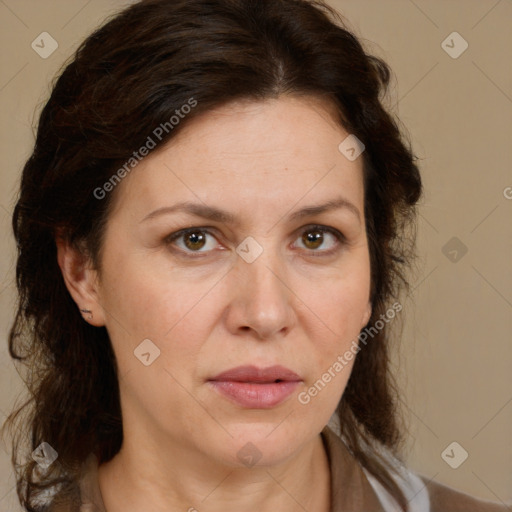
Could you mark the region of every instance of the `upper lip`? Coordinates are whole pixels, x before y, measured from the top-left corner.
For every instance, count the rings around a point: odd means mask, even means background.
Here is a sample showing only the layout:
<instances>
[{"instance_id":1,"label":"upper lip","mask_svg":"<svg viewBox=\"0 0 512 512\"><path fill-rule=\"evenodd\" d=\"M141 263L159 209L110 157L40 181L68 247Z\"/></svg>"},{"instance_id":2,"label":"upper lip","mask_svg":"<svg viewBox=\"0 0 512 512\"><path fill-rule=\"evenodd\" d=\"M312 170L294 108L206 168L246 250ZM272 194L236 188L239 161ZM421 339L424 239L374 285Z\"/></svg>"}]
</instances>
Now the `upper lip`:
<instances>
[{"instance_id":1,"label":"upper lip","mask_svg":"<svg viewBox=\"0 0 512 512\"><path fill-rule=\"evenodd\" d=\"M252 382L257 383L272 383L276 381L301 381L302 379L293 371L281 365L277 365L265 368L259 368L255 366L246 365L248 366L241 366L227 370L208 380L217 381Z\"/></svg>"}]
</instances>

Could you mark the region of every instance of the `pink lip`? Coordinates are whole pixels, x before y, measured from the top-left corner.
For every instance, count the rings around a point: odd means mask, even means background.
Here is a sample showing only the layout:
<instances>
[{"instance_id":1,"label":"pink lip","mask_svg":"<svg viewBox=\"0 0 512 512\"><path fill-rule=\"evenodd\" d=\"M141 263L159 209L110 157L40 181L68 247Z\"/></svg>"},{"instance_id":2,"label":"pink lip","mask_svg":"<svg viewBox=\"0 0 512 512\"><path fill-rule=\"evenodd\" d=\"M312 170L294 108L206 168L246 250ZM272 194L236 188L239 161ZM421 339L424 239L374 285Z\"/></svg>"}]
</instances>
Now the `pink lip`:
<instances>
[{"instance_id":1,"label":"pink lip","mask_svg":"<svg viewBox=\"0 0 512 512\"><path fill-rule=\"evenodd\" d=\"M254 366L241 366L224 372L209 380L210 385L223 395L244 407L260 409L273 408L289 397L302 380L296 373L282 366L274 366L264 369L260 369Z\"/></svg>"},{"instance_id":2,"label":"pink lip","mask_svg":"<svg viewBox=\"0 0 512 512\"><path fill-rule=\"evenodd\" d=\"M247 365L234 368L221 373L209 380L216 381L229 381L244 382L267 383L272 383L277 380L286 381L300 381L302 380L296 373L285 367L278 365L261 369L254 366Z\"/></svg>"}]
</instances>

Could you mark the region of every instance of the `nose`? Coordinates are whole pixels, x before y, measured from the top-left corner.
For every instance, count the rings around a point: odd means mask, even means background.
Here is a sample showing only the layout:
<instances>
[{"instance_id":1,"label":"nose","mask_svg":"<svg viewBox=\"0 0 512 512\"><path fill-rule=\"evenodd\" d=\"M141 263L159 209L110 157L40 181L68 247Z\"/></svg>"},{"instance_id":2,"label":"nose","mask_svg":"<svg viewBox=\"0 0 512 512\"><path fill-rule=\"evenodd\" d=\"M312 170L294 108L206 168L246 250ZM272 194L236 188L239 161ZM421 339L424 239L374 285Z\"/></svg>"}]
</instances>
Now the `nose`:
<instances>
[{"instance_id":1,"label":"nose","mask_svg":"<svg viewBox=\"0 0 512 512\"><path fill-rule=\"evenodd\" d=\"M236 335L250 332L256 338L262 340L269 340L284 336L291 330L296 321L294 306L298 301L287 279L286 269L279 261L276 252L266 248L256 260L250 263L241 258L237 258L236 266L230 274L232 291L226 319L229 331Z\"/></svg>"}]
</instances>

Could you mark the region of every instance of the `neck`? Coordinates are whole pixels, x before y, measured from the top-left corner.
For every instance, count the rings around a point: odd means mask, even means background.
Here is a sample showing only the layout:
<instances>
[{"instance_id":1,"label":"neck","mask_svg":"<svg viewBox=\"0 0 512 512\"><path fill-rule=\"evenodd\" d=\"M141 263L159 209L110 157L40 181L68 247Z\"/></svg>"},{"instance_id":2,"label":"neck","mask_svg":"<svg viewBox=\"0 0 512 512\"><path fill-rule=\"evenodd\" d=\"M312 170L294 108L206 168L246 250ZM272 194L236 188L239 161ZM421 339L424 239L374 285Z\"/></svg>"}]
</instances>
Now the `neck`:
<instances>
[{"instance_id":1,"label":"neck","mask_svg":"<svg viewBox=\"0 0 512 512\"><path fill-rule=\"evenodd\" d=\"M284 462L274 466L243 468L223 465L177 441L155 442L152 436L144 437L154 441L138 442L128 432L123 439L123 445L119 453L110 461L100 466L98 473L99 484L107 512L136 512L148 510L159 512L174 510L193 512L224 512L234 510L243 510L247 512L263 512L274 510L289 512L305 509L320 512L328 512L330 505L330 474L328 460L320 434L316 436ZM162 446L169 447L163 451Z\"/></svg>"}]
</instances>

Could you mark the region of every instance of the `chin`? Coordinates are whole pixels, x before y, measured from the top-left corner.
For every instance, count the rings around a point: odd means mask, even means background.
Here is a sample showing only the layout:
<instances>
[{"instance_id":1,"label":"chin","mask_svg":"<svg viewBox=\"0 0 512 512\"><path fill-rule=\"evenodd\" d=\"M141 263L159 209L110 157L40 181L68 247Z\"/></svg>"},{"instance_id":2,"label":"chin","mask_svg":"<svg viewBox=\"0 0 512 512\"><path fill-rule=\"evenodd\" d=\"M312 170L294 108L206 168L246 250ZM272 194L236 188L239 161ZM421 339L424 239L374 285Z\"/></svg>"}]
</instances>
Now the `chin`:
<instances>
[{"instance_id":1,"label":"chin","mask_svg":"<svg viewBox=\"0 0 512 512\"><path fill-rule=\"evenodd\" d=\"M283 423L264 423L258 424L239 424L234 428L227 429L233 436L228 445L233 448L226 454L230 464L239 467L257 467L275 466L285 462L300 449L302 444L308 441L307 437L301 438L291 424L286 429Z\"/></svg>"}]
</instances>

